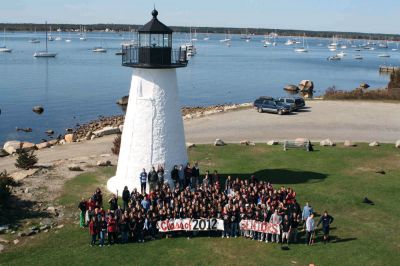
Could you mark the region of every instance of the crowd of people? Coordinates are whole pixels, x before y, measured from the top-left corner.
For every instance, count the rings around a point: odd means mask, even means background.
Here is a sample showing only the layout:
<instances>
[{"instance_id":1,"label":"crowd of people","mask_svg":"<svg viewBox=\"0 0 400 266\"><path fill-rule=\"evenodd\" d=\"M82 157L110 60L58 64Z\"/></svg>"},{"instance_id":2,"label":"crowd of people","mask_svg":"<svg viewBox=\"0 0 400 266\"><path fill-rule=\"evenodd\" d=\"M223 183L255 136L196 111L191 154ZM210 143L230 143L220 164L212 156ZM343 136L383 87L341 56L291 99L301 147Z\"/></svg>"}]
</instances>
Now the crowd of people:
<instances>
[{"instance_id":1,"label":"crowd of people","mask_svg":"<svg viewBox=\"0 0 400 266\"><path fill-rule=\"evenodd\" d=\"M278 189L268 182L257 179L254 175L247 179L233 178L229 175L225 180L221 180L216 170L212 175L206 170L204 177L200 181L200 171L196 162L192 168L189 163L185 168L177 166L171 171L171 177L175 186L170 186L164 179L164 171L162 166L158 166L157 171L154 167L147 173L144 168L138 177L141 181L141 191L135 190L129 191L127 187L122 191L122 205L117 194L113 196L107 201L109 208L103 209L103 196L99 187L89 199L83 198L78 207L80 211L80 226L84 228L88 227L91 237L91 246L99 244L99 246L127 243L131 241L144 242L146 238L153 240L157 238L185 236L189 239L200 235L214 237L230 238L243 237L258 241L282 243L296 243L300 241L301 232L305 231L304 243L312 244L315 237L314 209L307 203L302 209L296 199L296 193L292 188L282 186ZM185 231L159 232L156 222L173 219L186 219L184 218L201 219L210 219L214 218L223 220L224 231ZM280 234L271 234L258 232L250 230L240 230L239 224L241 220L252 220L271 223L280 225ZM333 222L333 218L326 211L319 221L317 225L322 224L324 235L324 244L329 240L329 225ZM149 193L145 192L149 183Z\"/></svg>"}]
</instances>

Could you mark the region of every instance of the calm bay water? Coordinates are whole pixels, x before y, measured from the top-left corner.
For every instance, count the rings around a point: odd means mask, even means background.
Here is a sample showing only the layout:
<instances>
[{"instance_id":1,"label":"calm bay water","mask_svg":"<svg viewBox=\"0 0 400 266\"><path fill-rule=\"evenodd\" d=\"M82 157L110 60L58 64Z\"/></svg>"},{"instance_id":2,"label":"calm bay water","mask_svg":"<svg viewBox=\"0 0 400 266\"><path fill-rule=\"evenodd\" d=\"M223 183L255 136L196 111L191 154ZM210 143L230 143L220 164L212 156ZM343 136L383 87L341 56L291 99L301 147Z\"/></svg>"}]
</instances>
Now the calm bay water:
<instances>
[{"instance_id":1,"label":"calm bay water","mask_svg":"<svg viewBox=\"0 0 400 266\"><path fill-rule=\"evenodd\" d=\"M86 42L80 40L76 34L61 33L63 40L49 42L49 51L58 53L56 58L36 58L32 56L35 51L44 49L44 33L37 33L36 37L42 41L38 45L27 42L34 37L32 33L7 33L7 47L12 48L12 53L0 53L0 146L7 140L15 139L37 142L47 137L44 132L49 129L55 130L56 134L64 134L66 128L95 119L100 115L107 116L124 113L115 101L129 92L132 70L121 66L121 58L114 53L120 49L122 37L114 33L89 33ZM323 93L327 87L334 85L339 89L346 90L356 88L362 81L374 87L384 87L388 81L388 76L379 76L378 65L385 64L399 65L400 53L391 51L394 46L384 50L354 52L354 48L345 49L347 55L343 60L336 62L326 61L327 56L336 54L327 49L330 40L308 39L309 53L300 54L293 51L293 46L284 46L285 38L278 38L276 47L263 48L261 36L255 37L249 42L242 41L239 36L233 36L231 48L219 41L224 35L211 35L209 41L202 41L203 37L199 33L199 40L196 45L198 53L191 59L187 68L177 70L182 105L188 106L248 102L261 95L280 96L285 94L282 88L288 84L297 84L300 80L309 79L314 81L317 95ZM186 34L174 34L175 46L185 43ZM46 111L41 115L33 114L32 107L36 105L43 105ZM92 48L101 45L109 49L107 53L92 53ZM33 129L32 133L16 132L16 127ZM390 58L382 59L377 55L384 52L391 54ZM353 59L354 54L361 54L365 60L358 61ZM65 42L66 37L73 40L69 43ZM58 32L53 34L54 37L59 36Z\"/></svg>"}]
</instances>

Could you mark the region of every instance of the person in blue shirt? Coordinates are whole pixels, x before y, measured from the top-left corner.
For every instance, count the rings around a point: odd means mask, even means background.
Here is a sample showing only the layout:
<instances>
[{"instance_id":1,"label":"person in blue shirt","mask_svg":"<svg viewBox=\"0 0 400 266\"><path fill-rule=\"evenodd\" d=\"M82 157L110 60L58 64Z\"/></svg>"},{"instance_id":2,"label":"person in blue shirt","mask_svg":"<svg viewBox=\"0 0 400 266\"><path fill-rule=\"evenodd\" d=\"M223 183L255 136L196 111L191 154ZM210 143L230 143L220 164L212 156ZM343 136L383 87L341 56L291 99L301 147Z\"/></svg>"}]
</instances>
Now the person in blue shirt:
<instances>
[{"instance_id":1,"label":"person in blue shirt","mask_svg":"<svg viewBox=\"0 0 400 266\"><path fill-rule=\"evenodd\" d=\"M311 207L307 201L306 204L303 209L302 215L302 219L304 223L305 222L309 216L313 213L313 210L312 205Z\"/></svg>"},{"instance_id":2,"label":"person in blue shirt","mask_svg":"<svg viewBox=\"0 0 400 266\"><path fill-rule=\"evenodd\" d=\"M141 192L143 195L146 191L147 175L146 170L145 172L145 168L143 168L143 170L140 175L141 188Z\"/></svg>"}]
</instances>

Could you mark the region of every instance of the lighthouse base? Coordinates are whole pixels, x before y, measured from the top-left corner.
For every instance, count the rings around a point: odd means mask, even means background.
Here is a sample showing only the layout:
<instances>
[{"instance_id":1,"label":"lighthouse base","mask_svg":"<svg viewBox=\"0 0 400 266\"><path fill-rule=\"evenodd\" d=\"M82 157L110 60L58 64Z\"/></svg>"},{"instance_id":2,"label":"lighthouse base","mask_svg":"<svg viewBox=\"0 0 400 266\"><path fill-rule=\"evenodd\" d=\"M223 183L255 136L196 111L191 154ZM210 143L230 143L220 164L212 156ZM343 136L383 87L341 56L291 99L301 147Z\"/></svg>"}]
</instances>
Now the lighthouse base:
<instances>
[{"instance_id":1,"label":"lighthouse base","mask_svg":"<svg viewBox=\"0 0 400 266\"><path fill-rule=\"evenodd\" d=\"M116 175L109 180L106 187L112 192L122 191L126 185L131 190L135 188L140 191L141 186L139 176L143 169L148 173L154 166L156 170L159 165L163 166L165 172L164 176L164 180L172 185L170 173L175 165L185 165L188 160L186 148L183 124L178 94L177 78L175 69L135 69L132 78L128 105L123 130L119 157Z\"/></svg>"}]
</instances>

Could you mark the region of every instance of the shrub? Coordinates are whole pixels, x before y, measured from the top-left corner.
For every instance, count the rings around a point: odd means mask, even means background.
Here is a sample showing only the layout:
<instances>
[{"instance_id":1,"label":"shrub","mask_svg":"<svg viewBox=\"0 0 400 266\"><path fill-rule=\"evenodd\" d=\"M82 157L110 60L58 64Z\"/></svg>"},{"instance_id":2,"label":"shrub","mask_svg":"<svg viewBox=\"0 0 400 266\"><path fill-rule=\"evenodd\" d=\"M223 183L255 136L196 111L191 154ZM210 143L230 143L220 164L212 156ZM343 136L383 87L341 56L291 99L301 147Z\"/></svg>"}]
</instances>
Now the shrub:
<instances>
[{"instance_id":1,"label":"shrub","mask_svg":"<svg viewBox=\"0 0 400 266\"><path fill-rule=\"evenodd\" d=\"M22 149L19 149L17 152L18 156L16 160L15 166L18 168L27 170L31 168L38 162L38 158L37 157L34 153L34 151L29 152Z\"/></svg>"},{"instance_id":2,"label":"shrub","mask_svg":"<svg viewBox=\"0 0 400 266\"><path fill-rule=\"evenodd\" d=\"M355 100L359 99L366 100L400 100L400 93L395 89L391 90L385 89L379 89L371 90L358 88L351 91L337 90L335 86L327 88L323 97L324 99L331 100Z\"/></svg>"},{"instance_id":3,"label":"shrub","mask_svg":"<svg viewBox=\"0 0 400 266\"><path fill-rule=\"evenodd\" d=\"M11 188L16 185L16 183L7 172L5 169L3 172L0 172L0 207L2 207L3 206L5 201L10 197L11 193Z\"/></svg>"},{"instance_id":4,"label":"shrub","mask_svg":"<svg viewBox=\"0 0 400 266\"><path fill-rule=\"evenodd\" d=\"M113 143L113 147L111 149L112 153L116 155L119 155L121 142L121 136L120 134L114 139Z\"/></svg>"}]
</instances>

